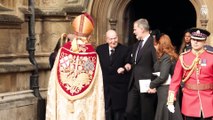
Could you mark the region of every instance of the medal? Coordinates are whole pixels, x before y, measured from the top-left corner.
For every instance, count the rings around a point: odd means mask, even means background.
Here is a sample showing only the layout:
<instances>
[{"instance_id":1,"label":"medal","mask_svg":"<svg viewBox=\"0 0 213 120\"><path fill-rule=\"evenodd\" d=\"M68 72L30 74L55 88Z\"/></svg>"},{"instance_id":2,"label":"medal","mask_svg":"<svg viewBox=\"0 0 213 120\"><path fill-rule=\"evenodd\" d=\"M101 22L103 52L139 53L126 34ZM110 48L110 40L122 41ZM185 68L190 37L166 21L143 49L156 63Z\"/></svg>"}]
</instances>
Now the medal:
<instances>
[{"instance_id":1,"label":"medal","mask_svg":"<svg viewBox=\"0 0 213 120\"><path fill-rule=\"evenodd\" d=\"M205 59L201 59L201 66L206 66L206 64L207 60Z\"/></svg>"}]
</instances>

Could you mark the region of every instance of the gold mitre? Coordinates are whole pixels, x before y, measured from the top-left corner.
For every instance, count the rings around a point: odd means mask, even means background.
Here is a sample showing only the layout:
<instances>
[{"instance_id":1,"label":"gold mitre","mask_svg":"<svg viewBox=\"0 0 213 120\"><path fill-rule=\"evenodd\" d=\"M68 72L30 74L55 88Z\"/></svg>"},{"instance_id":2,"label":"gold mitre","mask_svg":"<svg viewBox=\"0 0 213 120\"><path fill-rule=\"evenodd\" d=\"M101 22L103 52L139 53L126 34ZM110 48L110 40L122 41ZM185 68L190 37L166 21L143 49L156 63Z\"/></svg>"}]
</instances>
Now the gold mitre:
<instances>
[{"instance_id":1,"label":"gold mitre","mask_svg":"<svg viewBox=\"0 0 213 120\"><path fill-rule=\"evenodd\" d=\"M93 31L94 27L94 23L92 18L89 14L85 13L83 14L82 14L78 16L73 20L72 25L72 26L74 30L74 34L79 37L88 37Z\"/></svg>"}]
</instances>

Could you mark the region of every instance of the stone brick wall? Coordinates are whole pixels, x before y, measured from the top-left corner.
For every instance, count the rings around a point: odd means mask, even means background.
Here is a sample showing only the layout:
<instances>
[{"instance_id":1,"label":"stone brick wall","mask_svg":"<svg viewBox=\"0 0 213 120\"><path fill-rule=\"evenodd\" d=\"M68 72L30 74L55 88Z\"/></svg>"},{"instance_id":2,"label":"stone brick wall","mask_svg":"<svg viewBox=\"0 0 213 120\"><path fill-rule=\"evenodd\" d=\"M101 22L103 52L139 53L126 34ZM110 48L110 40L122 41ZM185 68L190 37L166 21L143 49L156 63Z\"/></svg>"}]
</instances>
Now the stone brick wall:
<instances>
[{"instance_id":1,"label":"stone brick wall","mask_svg":"<svg viewBox=\"0 0 213 120\"><path fill-rule=\"evenodd\" d=\"M30 15L30 11L28 9L28 0L0 0L0 120L34 120L41 119L38 116L38 100L33 94L33 90L30 89L30 77L32 73L35 68L30 62L28 58L29 56L28 52L26 49L26 40L28 36L28 16ZM70 24L72 18L79 14L84 10L85 10L88 4L88 1L80 0L35 0L35 36L36 40L35 45L35 59L38 64L39 72L39 90L41 95L44 100L46 99L46 94L48 83L50 71L49 63L48 59L50 54L53 50L59 38L62 33L71 33L72 31Z\"/></svg>"}]
</instances>

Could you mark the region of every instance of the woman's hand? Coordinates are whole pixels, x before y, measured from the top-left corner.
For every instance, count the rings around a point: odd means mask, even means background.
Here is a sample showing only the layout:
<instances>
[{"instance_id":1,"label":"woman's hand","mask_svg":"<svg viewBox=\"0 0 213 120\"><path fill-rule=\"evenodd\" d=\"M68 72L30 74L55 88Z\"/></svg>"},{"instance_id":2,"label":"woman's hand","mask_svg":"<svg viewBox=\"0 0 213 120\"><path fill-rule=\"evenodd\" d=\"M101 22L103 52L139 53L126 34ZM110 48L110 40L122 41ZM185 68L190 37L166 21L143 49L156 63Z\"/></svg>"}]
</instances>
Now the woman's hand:
<instances>
[{"instance_id":1,"label":"woman's hand","mask_svg":"<svg viewBox=\"0 0 213 120\"><path fill-rule=\"evenodd\" d=\"M148 91L148 93L153 94L157 92L156 88L149 88Z\"/></svg>"}]
</instances>

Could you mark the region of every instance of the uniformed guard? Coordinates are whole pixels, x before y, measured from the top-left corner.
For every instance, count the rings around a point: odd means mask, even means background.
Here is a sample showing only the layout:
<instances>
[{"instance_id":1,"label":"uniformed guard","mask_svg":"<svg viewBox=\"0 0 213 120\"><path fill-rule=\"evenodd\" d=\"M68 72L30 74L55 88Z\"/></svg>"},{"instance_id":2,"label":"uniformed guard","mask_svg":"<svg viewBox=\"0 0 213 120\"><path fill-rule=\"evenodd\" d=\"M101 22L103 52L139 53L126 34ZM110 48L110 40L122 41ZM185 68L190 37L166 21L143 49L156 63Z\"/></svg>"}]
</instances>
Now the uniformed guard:
<instances>
[{"instance_id":1,"label":"uniformed guard","mask_svg":"<svg viewBox=\"0 0 213 120\"><path fill-rule=\"evenodd\" d=\"M191 36L191 40L192 50L190 50L186 52L181 54L178 61L177 62L174 73L169 89L169 94L167 104L170 112L174 112L175 108L174 103L176 99L176 95L180 86L181 81L181 79L184 84L182 102L182 108L181 113L185 116L185 120L212 120L213 118L213 63L213 54L212 52L205 49L204 48L205 42L210 33L206 30L198 28L193 28L190 30Z\"/></svg>"},{"instance_id":2,"label":"uniformed guard","mask_svg":"<svg viewBox=\"0 0 213 120\"><path fill-rule=\"evenodd\" d=\"M78 16L73 20L72 25L75 35L73 41L68 42L62 47L59 50L52 70L50 76L47 99L46 120L105 120L104 102L103 85L103 80L102 73L99 62L99 58L93 47L89 42L90 36L94 28L94 24L91 16L85 13Z\"/></svg>"}]
</instances>

